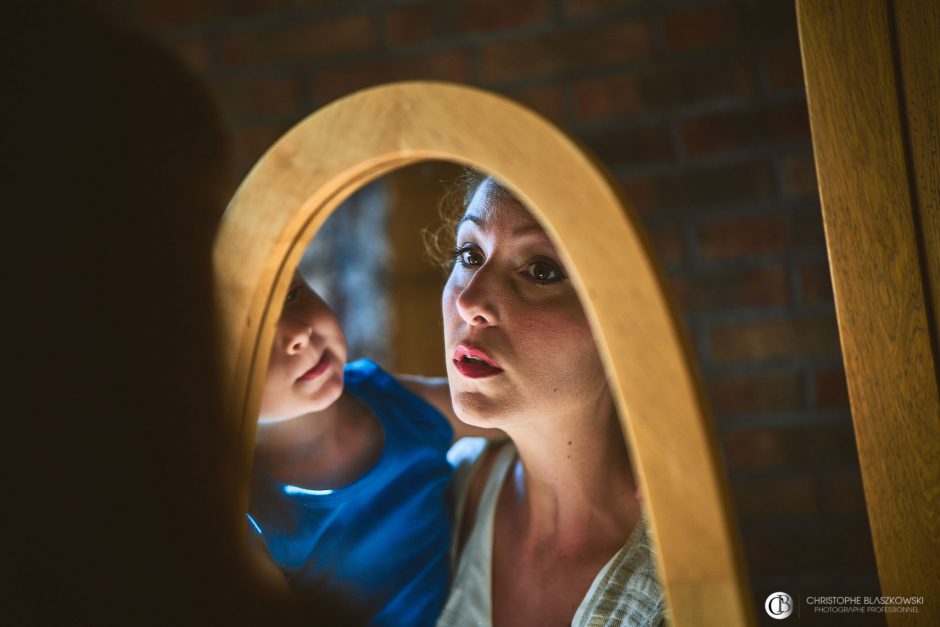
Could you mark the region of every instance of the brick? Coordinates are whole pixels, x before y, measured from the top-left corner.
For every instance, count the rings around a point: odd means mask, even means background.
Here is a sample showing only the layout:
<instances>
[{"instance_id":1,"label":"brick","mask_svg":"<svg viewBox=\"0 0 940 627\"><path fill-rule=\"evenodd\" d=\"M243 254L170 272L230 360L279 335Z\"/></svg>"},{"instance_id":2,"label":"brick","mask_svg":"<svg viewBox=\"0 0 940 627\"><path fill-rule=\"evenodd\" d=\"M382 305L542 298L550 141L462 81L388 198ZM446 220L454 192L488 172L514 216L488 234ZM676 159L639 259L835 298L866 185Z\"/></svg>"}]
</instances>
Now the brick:
<instances>
[{"instance_id":1,"label":"brick","mask_svg":"<svg viewBox=\"0 0 940 627\"><path fill-rule=\"evenodd\" d=\"M642 6L647 0L564 0L563 9L566 15L577 17L590 15L628 7L637 7Z\"/></svg>"},{"instance_id":2,"label":"brick","mask_svg":"<svg viewBox=\"0 0 940 627\"><path fill-rule=\"evenodd\" d=\"M767 41L783 40L792 42L797 40L795 9L792 2L785 0L762 0L758 2L742 1L724 4L675 10L664 17L664 30L667 47L673 52L682 53L692 52L737 42L748 43L755 47Z\"/></svg>"},{"instance_id":3,"label":"brick","mask_svg":"<svg viewBox=\"0 0 940 627\"><path fill-rule=\"evenodd\" d=\"M854 434L850 420L846 419L842 424L807 425L796 427L739 429L727 434L724 445L728 463L733 468L763 469L796 468L802 469L817 468L844 468L858 465Z\"/></svg>"},{"instance_id":4,"label":"brick","mask_svg":"<svg viewBox=\"0 0 940 627\"><path fill-rule=\"evenodd\" d=\"M258 126L236 128L234 134L234 152L237 169L246 170L252 166L287 130L286 125L264 125Z\"/></svg>"},{"instance_id":5,"label":"brick","mask_svg":"<svg viewBox=\"0 0 940 627\"><path fill-rule=\"evenodd\" d=\"M405 45L417 43L433 37L438 27L437 11L438 3L427 2L419 4L407 5L393 8L385 13L383 21L387 42L392 45Z\"/></svg>"},{"instance_id":6,"label":"brick","mask_svg":"<svg viewBox=\"0 0 940 627\"><path fill-rule=\"evenodd\" d=\"M840 368L835 370L817 371L813 376L815 392L814 404L821 409L849 409L849 398L844 369Z\"/></svg>"},{"instance_id":7,"label":"brick","mask_svg":"<svg viewBox=\"0 0 940 627\"><path fill-rule=\"evenodd\" d=\"M820 207L815 207L805 210L795 210L789 214L791 222L791 236L790 245L795 249L811 250L821 252L825 252L825 238Z\"/></svg>"},{"instance_id":8,"label":"brick","mask_svg":"<svg viewBox=\"0 0 940 627\"><path fill-rule=\"evenodd\" d=\"M784 41L790 43L798 41L795 3L790 0L744 0L736 3L734 14L737 26L737 36L743 40L754 44L763 46L769 41Z\"/></svg>"},{"instance_id":9,"label":"brick","mask_svg":"<svg viewBox=\"0 0 940 627\"><path fill-rule=\"evenodd\" d=\"M775 144L808 143L810 138L808 116L805 101L699 115L683 120L680 125L681 142L685 153L690 156L709 156Z\"/></svg>"},{"instance_id":10,"label":"brick","mask_svg":"<svg viewBox=\"0 0 940 627\"><path fill-rule=\"evenodd\" d=\"M797 518L810 519L818 517L820 510L820 496L817 481L811 477L805 476L741 479L734 481L732 491L735 507L739 516L745 519L757 520L764 519Z\"/></svg>"},{"instance_id":11,"label":"brick","mask_svg":"<svg viewBox=\"0 0 940 627\"><path fill-rule=\"evenodd\" d=\"M732 468L769 468L783 466L788 462L785 438L779 430L762 429L764 430L748 430L736 431L730 434L725 438L724 449L728 465Z\"/></svg>"},{"instance_id":12,"label":"brick","mask_svg":"<svg viewBox=\"0 0 940 627\"><path fill-rule=\"evenodd\" d=\"M223 0L204 0L210 4L209 13L216 18L223 16L227 18L243 18L273 13L294 7L302 4L301 0L239 0L235 2L227 2ZM306 4L324 6L330 4L330 0L312 0Z\"/></svg>"},{"instance_id":13,"label":"brick","mask_svg":"<svg viewBox=\"0 0 940 627\"><path fill-rule=\"evenodd\" d=\"M711 260L726 259L738 257L753 257L782 252L788 249L792 240L792 216L774 214L730 218L714 221L701 226L697 230L699 251L703 258Z\"/></svg>"},{"instance_id":14,"label":"brick","mask_svg":"<svg viewBox=\"0 0 940 627\"><path fill-rule=\"evenodd\" d=\"M308 7L315 8L321 8L333 6L345 5L349 4L349 0L285 0L289 5L300 8L304 8ZM267 0L259 0L263 2Z\"/></svg>"},{"instance_id":15,"label":"brick","mask_svg":"<svg viewBox=\"0 0 940 627\"><path fill-rule=\"evenodd\" d=\"M797 210L786 213L748 215L711 220L700 225L696 230L699 255L706 260L727 260L746 257L759 257L795 251L825 252L824 236L820 212L815 208L811 210Z\"/></svg>"},{"instance_id":16,"label":"brick","mask_svg":"<svg viewBox=\"0 0 940 627\"><path fill-rule=\"evenodd\" d=\"M667 45L673 52L685 52L725 43L731 38L734 28L734 19L728 6L712 6L708 7L700 7L674 12L666 16L664 22L664 29Z\"/></svg>"},{"instance_id":17,"label":"brick","mask_svg":"<svg viewBox=\"0 0 940 627\"><path fill-rule=\"evenodd\" d=\"M759 87L756 69L752 61L732 58L724 58L714 61L689 63L676 67L659 67L652 71L626 72L590 78L575 82L573 88L576 117L580 120L590 122L628 115L640 111L752 96L758 93Z\"/></svg>"},{"instance_id":18,"label":"brick","mask_svg":"<svg viewBox=\"0 0 940 627\"><path fill-rule=\"evenodd\" d=\"M788 371L776 371L772 372L737 375L714 376L707 379L706 384L713 411L718 415L793 411L803 409L804 405L804 392L801 377L798 372Z\"/></svg>"},{"instance_id":19,"label":"brick","mask_svg":"<svg viewBox=\"0 0 940 627\"><path fill-rule=\"evenodd\" d=\"M881 589L875 564L871 563L868 567L862 570L855 569L825 570L793 574L751 573L752 586L751 590L754 607L763 613L763 604L769 595L781 589L798 590L805 602L805 597L819 590L824 590L826 596L877 596ZM797 623L810 627L886 627L887 623L883 614L872 613L847 615L842 619L832 613L807 614L805 604L800 614L793 614L798 617ZM769 532L784 531L799 533L799 525L787 530L776 528L771 523L760 526L755 532L762 535ZM848 521L844 520L835 523L860 529L865 523L861 520ZM761 627L770 627L771 619L766 617ZM833 521L821 521L821 525L833 525Z\"/></svg>"},{"instance_id":20,"label":"brick","mask_svg":"<svg viewBox=\"0 0 940 627\"><path fill-rule=\"evenodd\" d=\"M851 471L837 473L825 479L824 486L823 506L825 513L833 516L866 518L867 510L862 480L859 469L854 467Z\"/></svg>"},{"instance_id":21,"label":"brick","mask_svg":"<svg viewBox=\"0 0 940 627\"><path fill-rule=\"evenodd\" d=\"M566 121L564 99L564 95L560 86L554 85L544 85L511 92L508 95L515 100L531 108L563 127Z\"/></svg>"},{"instance_id":22,"label":"brick","mask_svg":"<svg viewBox=\"0 0 940 627\"><path fill-rule=\"evenodd\" d=\"M681 262L684 256L684 247L680 233L674 228L658 227L660 228L651 228L647 230L652 246L654 252L663 264L676 264Z\"/></svg>"},{"instance_id":23,"label":"brick","mask_svg":"<svg viewBox=\"0 0 940 627\"><path fill-rule=\"evenodd\" d=\"M314 59L324 59L350 53L367 51L375 45L375 38L370 17L362 14L333 19L319 19L285 27L234 33L221 43L221 56L224 63L231 67L252 67Z\"/></svg>"},{"instance_id":24,"label":"brick","mask_svg":"<svg viewBox=\"0 0 940 627\"><path fill-rule=\"evenodd\" d=\"M576 83L573 89L574 97L574 111L577 119L588 122L607 119L633 113L643 108L644 104L641 98L635 79L627 75L619 74L617 75L594 78Z\"/></svg>"},{"instance_id":25,"label":"brick","mask_svg":"<svg viewBox=\"0 0 940 627\"><path fill-rule=\"evenodd\" d=\"M488 31L521 27L539 23L546 21L550 14L549 6L547 0L514 0L510 3L503 0L464 0L464 17L462 21L469 32Z\"/></svg>"},{"instance_id":26,"label":"brick","mask_svg":"<svg viewBox=\"0 0 940 627\"><path fill-rule=\"evenodd\" d=\"M748 308L782 307L788 305L790 300L786 269L782 264L760 268L737 270L727 270L700 272L695 275L675 279L674 285L680 307L685 311L694 312Z\"/></svg>"},{"instance_id":27,"label":"brick","mask_svg":"<svg viewBox=\"0 0 940 627\"><path fill-rule=\"evenodd\" d=\"M781 167L783 182L783 191L785 195L793 197L811 196L818 197L818 192L814 161L811 155L787 155L781 159Z\"/></svg>"},{"instance_id":28,"label":"brick","mask_svg":"<svg viewBox=\"0 0 940 627\"><path fill-rule=\"evenodd\" d=\"M321 105L338 97L346 95L356 90L386 82L402 80L441 80L457 82L470 82L470 65L467 53L460 51L452 51L429 55L386 60L358 62L322 70L314 74L312 89L315 101Z\"/></svg>"},{"instance_id":29,"label":"brick","mask_svg":"<svg viewBox=\"0 0 940 627\"><path fill-rule=\"evenodd\" d=\"M641 177L626 178L620 182L626 187L642 187L647 211L675 211L692 210L708 207L762 203L775 197L775 181L770 163L750 159L747 162L715 166L693 166L677 172ZM640 185L637 180L642 180L645 185Z\"/></svg>"},{"instance_id":30,"label":"brick","mask_svg":"<svg viewBox=\"0 0 940 627\"><path fill-rule=\"evenodd\" d=\"M840 573L848 571L874 571L875 565L870 533L864 525L854 525L850 527L828 527L818 526L796 530L767 530L759 532L744 532L744 542L749 571L771 573L776 575L805 576L809 573ZM819 624L866 624L861 619L866 615L853 615L849 623L823 621Z\"/></svg>"},{"instance_id":31,"label":"brick","mask_svg":"<svg viewBox=\"0 0 940 627\"><path fill-rule=\"evenodd\" d=\"M612 168L623 165L663 162L672 160L672 147L668 129L662 124L635 128L608 130L591 134L582 138L586 143L607 166Z\"/></svg>"},{"instance_id":32,"label":"brick","mask_svg":"<svg viewBox=\"0 0 940 627\"><path fill-rule=\"evenodd\" d=\"M833 296L829 266L826 261L812 263L801 266L799 271L801 290L801 296L804 303L812 305L829 304L833 303Z\"/></svg>"},{"instance_id":33,"label":"brick","mask_svg":"<svg viewBox=\"0 0 940 627\"><path fill-rule=\"evenodd\" d=\"M274 12L302 4L304 0L239 0L235 2L226 2L222 0L135 0L131 2L124 0L90 0L85 4L92 4L101 9L107 9L108 14L136 12L139 20L149 27L173 27L187 25L199 22L214 22ZM343 0L309 0L307 4L321 6L339 2Z\"/></svg>"},{"instance_id":34,"label":"brick","mask_svg":"<svg viewBox=\"0 0 940 627\"><path fill-rule=\"evenodd\" d=\"M296 111L299 105L298 85L291 77L256 80L242 80L221 84L218 90L228 118L234 121L247 117L286 114Z\"/></svg>"},{"instance_id":35,"label":"brick","mask_svg":"<svg viewBox=\"0 0 940 627\"><path fill-rule=\"evenodd\" d=\"M804 81L799 47L795 45L773 49L769 53L767 59L769 77L771 88L776 91L804 90Z\"/></svg>"},{"instance_id":36,"label":"brick","mask_svg":"<svg viewBox=\"0 0 940 627\"><path fill-rule=\"evenodd\" d=\"M423 2L390 8L384 15L384 25L387 42L393 46L404 46L432 40L453 37L463 29L455 3L435 1Z\"/></svg>"},{"instance_id":37,"label":"brick","mask_svg":"<svg viewBox=\"0 0 940 627\"><path fill-rule=\"evenodd\" d=\"M216 6L224 6L226 12L230 15L236 15L240 17L270 13L285 9L301 8L308 6L322 8L338 4L344 0L238 0L238 2L227 2L223 0L216 0Z\"/></svg>"},{"instance_id":38,"label":"brick","mask_svg":"<svg viewBox=\"0 0 940 627\"><path fill-rule=\"evenodd\" d=\"M587 29L559 31L532 38L491 44L483 49L483 77L486 82L499 83L528 77L555 76L568 72L575 68L582 69L586 66L647 58L652 50L649 29L646 23L637 21L621 21Z\"/></svg>"},{"instance_id":39,"label":"brick","mask_svg":"<svg viewBox=\"0 0 940 627\"><path fill-rule=\"evenodd\" d=\"M535 25L546 22L551 17L547 0L516 0L510 3L499 0L470 0L464 3L452 3L436 1L415 3L391 8L384 14L384 26L388 43L394 46L403 46L468 33L505 30Z\"/></svg>"},{"instance_id":40,"label":"brick","mask_svg":"<svg viewBox=\"0 0 940 627\"><path fill-rule=\"evenodd\" d=\"M186 65L197 74L204 75L209 72L210 64L210 55L208 45L204 38L189 38L184 40L175 41L171 44L176 53L181 57Z\"/></svg>"},{"instance_id":41,"label":"brick","mask_svg":"<svg viewBox=\"0 0 940 627\"><path fill-rule=\"evenodd\" d=\"M645 214L652 213L656 206L656 192L651 182L648 178L628 178L619 180L619 184L627 203L639 214Z\"/></svg>"},{"instance_id":42,"label":"brick","mask_svg":"<svg viewBox=\"0 0 940 627\"><path fill-rule=\"evenodd\" d=\"M139 19L145 26L158 28L181 26L195 23L205 20L208 14L207 0L142 0L137 7Z\"/></svg>"},{"instance_id":43,"label":"brick","mask_svg":"<svg viewBox=\"0 0 940 627\"><path fill-rule=\"evenodd\" d=\"M815 357L835 357L841 354L836 324L834 317L820 316L819 317L738 323L714 323L709 333L712 361L722 364L744 362L757 363L780 359Z\"/></svg>"},{"instance_id":44,"label":"brick","mask_svg":"<svg viewBox=\"0 0 940 627\"><path fill-rule=\"evenodd\" d=\"M649 106L665 106L698 104L706 102L753 96L759 93L759 84L756 67L753 60L740 58L736 56L726 56L714 60L704 61L697 60L674 67L657 69L639 74L637 80L642 100Z\"/></svg>"}]
</instances>

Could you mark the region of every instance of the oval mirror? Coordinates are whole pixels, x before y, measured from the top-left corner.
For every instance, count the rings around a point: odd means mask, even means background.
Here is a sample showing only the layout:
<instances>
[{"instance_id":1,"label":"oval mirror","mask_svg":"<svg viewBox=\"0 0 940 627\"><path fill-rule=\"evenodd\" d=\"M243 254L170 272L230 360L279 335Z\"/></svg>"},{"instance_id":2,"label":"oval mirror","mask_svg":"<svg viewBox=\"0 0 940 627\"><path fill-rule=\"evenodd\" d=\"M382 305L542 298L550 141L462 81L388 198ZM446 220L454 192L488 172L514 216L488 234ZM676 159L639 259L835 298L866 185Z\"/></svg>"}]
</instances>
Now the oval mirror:
<instances>
[{"instance_id":1,"label":"oval mirror","mask_svg":"<svg viewBox=\"0 0 940 627\"><path fill-rule=\"evenodd\" d=\"M239 425L243 452L237 469L243 490L240 513L232 523L242 526L248 508L251 465L265 373L285 297L307 244L342 202L369 182L393 170L430 159L450 162L494 175L534 215L557 249L590 324L644 497L671 621L678 625L746 624L754 622L733 514L710 417L685 334L663 286L663 277L632 209L620 196L601 167L574 141L540 116L502 97L473 88L441 83L416 82L386 85L358 92L321 109L290 130L266 153L242 183L223 217L214 253L227 408Z\"/></svg>"}]
</instances>

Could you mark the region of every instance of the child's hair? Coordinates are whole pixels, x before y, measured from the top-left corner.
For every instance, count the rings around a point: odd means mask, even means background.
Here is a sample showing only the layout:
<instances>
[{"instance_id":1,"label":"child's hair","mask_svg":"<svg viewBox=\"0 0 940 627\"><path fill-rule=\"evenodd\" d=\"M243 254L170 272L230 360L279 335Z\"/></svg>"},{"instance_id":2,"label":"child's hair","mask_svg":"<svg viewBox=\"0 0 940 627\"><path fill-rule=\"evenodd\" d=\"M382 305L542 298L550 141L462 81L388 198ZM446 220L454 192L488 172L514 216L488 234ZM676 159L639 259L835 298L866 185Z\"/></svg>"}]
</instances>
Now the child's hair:
<instances>
[{"instance_id":1,"label":"child's hair","mask_svg":"<svg viewBox=\"0 0 940 627\"><path fill-rule=\"evenodd\" d=\"M456 230L458 224L480 186L487 182L491 182L491 193L499 197L513 198L512 193L494 177L473 168L465 167L462 172L447 188L438 203L439 223L421 231L427 255L433 263L446 271L450 270L453 264Z\"/></svg>"}]
</instances>

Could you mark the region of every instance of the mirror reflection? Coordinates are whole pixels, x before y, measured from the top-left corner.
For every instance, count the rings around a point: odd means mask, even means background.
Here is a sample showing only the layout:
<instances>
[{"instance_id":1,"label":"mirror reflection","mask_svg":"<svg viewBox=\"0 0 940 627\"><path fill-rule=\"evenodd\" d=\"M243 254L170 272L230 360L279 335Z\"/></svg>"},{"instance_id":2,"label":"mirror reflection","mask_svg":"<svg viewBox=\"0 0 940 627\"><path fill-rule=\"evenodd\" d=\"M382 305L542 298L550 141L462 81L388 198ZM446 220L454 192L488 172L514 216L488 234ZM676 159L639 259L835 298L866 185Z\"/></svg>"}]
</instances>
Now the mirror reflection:
<instances>
[{"instance_id":1,"label":"mirror reflection","mask_svg":"<svg viewBox=\"0 0 940 627\"><path fill-rule=\"evenodd\" d=\"M578 296L553 244L528 210L497 179L446 164L424 164L397 172L362 189L335 212L313 242L292 279L278 323L262 397L257 435L250 517L254 536L295 590L315 585L336 588L375 625L656 624L663 622L664 598L655 574L638 491L604 371ZM420 236L441 204L441 224Z\"/></svg>"}]
</instances>

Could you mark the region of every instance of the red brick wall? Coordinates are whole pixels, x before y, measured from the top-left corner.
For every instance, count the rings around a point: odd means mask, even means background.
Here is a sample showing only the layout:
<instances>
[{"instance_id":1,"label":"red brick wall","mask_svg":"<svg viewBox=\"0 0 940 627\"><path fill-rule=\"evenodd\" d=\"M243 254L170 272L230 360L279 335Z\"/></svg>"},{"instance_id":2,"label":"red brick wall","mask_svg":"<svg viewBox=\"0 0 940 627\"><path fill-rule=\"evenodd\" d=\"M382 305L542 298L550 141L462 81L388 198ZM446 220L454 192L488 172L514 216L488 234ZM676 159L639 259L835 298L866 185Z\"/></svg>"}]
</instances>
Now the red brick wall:
<instances>
[{"instance_id":1,"label":"red brick wall","mask_svg":"<svg viewBox=\"0 0 940 627\"><path fill-rule=\"evenodd\" d=\"M358 88L398 79L443 79L476 85L515 97L563 125L593 149L621 182L641 214L667 270L691 331L710 394L738 509L755 596L760 600L776 589L796 593L875 592L877 583L843 375L813 164L792 0L732 1L684 0L387 0L114 0L104 3L168 41L215 87L236 139L240 174L283 132L318 106Z\"/></svg>"}]
</instances>

